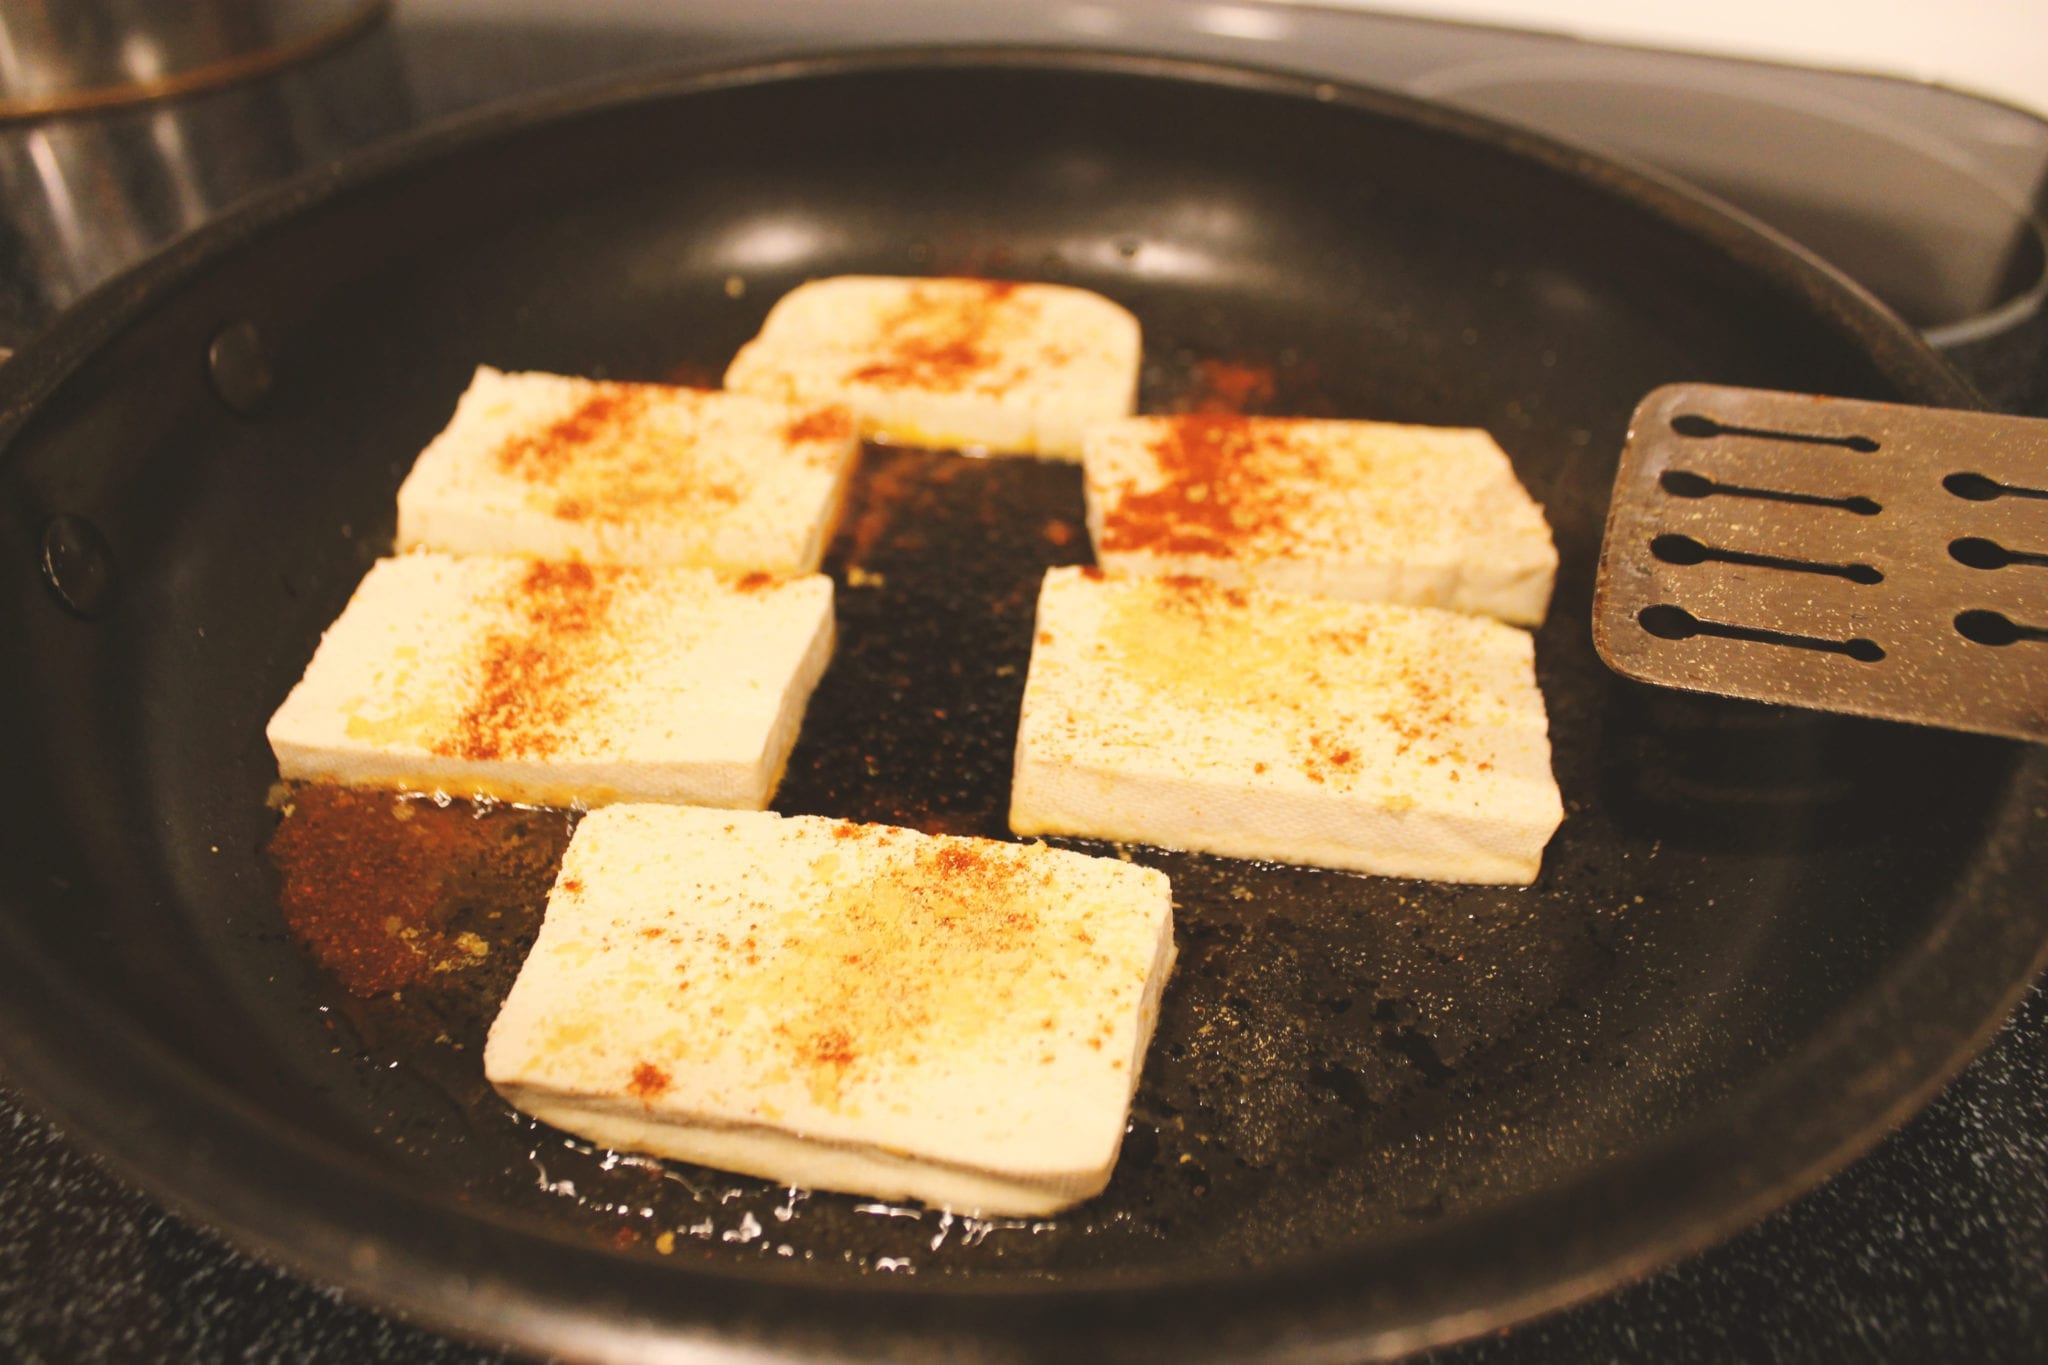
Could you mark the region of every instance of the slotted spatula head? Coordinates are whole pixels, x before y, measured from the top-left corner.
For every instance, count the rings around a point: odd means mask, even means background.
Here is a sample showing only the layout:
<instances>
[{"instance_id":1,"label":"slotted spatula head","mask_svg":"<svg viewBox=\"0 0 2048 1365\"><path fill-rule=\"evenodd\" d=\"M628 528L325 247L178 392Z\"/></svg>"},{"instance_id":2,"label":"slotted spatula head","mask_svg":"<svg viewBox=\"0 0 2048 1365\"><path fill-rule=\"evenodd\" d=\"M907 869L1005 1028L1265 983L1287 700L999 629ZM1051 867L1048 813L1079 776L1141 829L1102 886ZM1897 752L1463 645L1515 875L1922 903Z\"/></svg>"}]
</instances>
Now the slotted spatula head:
<instances>
[{"instance_id":1,"label":"slotted spatula head","mask_svg":"<svg viewBox=\"0 0 2048 1365\"><path fill-rule=\"evenodd\" d=\"M2048 421L1697 384L1679 384L1652 391L1633 414L1607 522L1593 612L1595 648L1623 676L1676 688L2048 742Z\"/></svg>"}]
</instances>

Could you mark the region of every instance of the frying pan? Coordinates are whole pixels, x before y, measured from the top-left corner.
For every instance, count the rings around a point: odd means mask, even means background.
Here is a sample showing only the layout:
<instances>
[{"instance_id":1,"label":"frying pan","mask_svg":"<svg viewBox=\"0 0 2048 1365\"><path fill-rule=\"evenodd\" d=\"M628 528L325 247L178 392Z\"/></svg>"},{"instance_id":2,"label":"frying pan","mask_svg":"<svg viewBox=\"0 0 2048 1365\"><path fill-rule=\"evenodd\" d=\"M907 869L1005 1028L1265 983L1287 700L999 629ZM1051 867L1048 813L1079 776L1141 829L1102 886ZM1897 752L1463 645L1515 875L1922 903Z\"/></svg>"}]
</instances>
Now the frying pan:
<instances>
[{"instance_id":1,"label":"frying pan","mask_svg":"<svg viewBox=\"0 0 2048 1365\"><path fill-rule=\"evenodd\" d=\"M244 208L104 289L0 373L0 703L11 761L0 829L0 1052L15 1083L161 1199L304 1272L456 1331L577 1356L676 1356L688 1349L970 1357L1384 1355L1502 1325L1640 1274L1755 1219L1863 1151L1961 1066L2035 976L2048 940L2048 762L2023 745L1641 690L1600 669L1585 624L1601 517L1628 411L1654 385L1684 379L1967 406L1968 389L1891 316L1817 262L1680 189L1491 123L1379 94L1215 66L1098 55L960 50L835 57L638 84L429 132ZM589 1152L504 1110L480 1083L473 1049L502 973L398 1003L349 999L284 932L262 847L275 823L262 725L391 528L394 487L477 362L632 378L715 375L778 294L811 274L965 272L1078 282L1127 304L1147 328L1146 405L1197 402L1206 365L1255 369L1271 409L1488 426L1549 512L1564 562L1538 655L1568 817L1532 889L1437 887L1132 849L1174 876L1183 955L1110 1190L1048 1226L990 1226ZM777 806L999 835L1032 587L1045 564L1084 556L1071 469L873 449L834 554L844 638Z\"/></svg>"}]
</instances>

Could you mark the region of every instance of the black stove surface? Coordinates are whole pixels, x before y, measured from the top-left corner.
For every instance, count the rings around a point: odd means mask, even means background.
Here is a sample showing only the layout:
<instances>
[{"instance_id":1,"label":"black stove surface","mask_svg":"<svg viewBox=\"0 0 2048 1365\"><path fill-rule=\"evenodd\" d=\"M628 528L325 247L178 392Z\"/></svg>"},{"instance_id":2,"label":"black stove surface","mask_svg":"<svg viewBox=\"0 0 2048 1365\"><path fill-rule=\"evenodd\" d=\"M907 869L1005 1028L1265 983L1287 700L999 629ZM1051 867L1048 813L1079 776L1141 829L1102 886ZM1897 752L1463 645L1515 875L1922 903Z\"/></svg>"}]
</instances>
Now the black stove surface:
<instances>
[{"instance_id":1,"label":"black stove surface","mask_svg":"<svg viewBox=\"0 0 2048 1365\"><path fill-rule=\"evenodd\" d=\"M412 0L346 46L266 79L170 103L0 129L0 345L20 346L89 287L243 195L366 144L478 104L655 66L736 61L780 52L910 42L1021 40L1214 57L1408 90L1512 119L1658 167L1714 191L1832 261L1925 331L1998 408L2048 416L2048 279L2039 224L2048 203L2048 123L2019 110L1908 82L1599 46L1539 35L1303 8L1146 3L1024 6L923 1L758 6L742 0L599 0L579 6L483 6L455 0ZM2048 1359L2048 989L2039 983L1986 1053L1901 1131L1827 1185L1722 1245L1616 1294L1428 1357L1454 1363L1653 1359L1657 1362ZM490 1361L510 1358L396 1321L261 1263L160 1208L0 1090L0 1356L27 1361L118 1360Z\"/></svg>"}]
</instances>

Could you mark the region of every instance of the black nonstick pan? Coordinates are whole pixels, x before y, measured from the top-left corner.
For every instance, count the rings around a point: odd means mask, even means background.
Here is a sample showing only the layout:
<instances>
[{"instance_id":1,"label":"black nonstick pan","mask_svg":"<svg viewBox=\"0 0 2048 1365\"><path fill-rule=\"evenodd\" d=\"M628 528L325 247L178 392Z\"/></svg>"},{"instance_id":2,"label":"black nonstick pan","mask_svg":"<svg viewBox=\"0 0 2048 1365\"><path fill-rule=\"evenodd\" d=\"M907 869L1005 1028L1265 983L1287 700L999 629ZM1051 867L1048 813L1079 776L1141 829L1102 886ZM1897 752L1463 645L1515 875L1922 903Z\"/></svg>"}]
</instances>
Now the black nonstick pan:
<instances>
[{"instance_id":1,"label":"black nonstick pan","mask_svg":"<svg viewBox=\"0 0 2048 1365\"><path fill-rule=\"evenodd\" d=\"M2048 755L2021 745L1641 689L1602 670L1587 632L1596 543L1627 415L1644 392L1677 379L1969 406L1968 389L1891 316L1818 264L1685 192L1492 124L1390 97L1215 67L1098 55L941 51L804 61L641 85L429 133L238 212L98 293L0 373L0 716L9 761L0 844L0 1052L12 1081L166 1202L311 1275L456 1331L578 1357L678 1358L687 1350L985 1358L1385 1355L1501 1325L1616 1284L1732 1231L1852 1160L1958 1069L2035 976L2048 937ZM349 996L286 931L265 846L278 821L263 725L370 560L390 546L395 486L478 362L627 378L712 380L780 293L809 276L857 271L1055 279L1095 288L1133 309L1147 331L1143 402L1487 426L1550 513L1564 559L1556 602L1536 645L1568 816L1534 888L1441 887L1130 849L1173 875L1182 954L1115 1178L1102 1197L1051 1221L987 1224L593 1152L511 1113L483 1086L475 1048L531 924L508 912L478 969L372 1001ZM1088 554L1071 468L874 448L832 553L843 639L776 806L998 836L1038 574ZM454 808L485 837L470 890L527 905L563 817Z\"/></svg>"}]
</instances>

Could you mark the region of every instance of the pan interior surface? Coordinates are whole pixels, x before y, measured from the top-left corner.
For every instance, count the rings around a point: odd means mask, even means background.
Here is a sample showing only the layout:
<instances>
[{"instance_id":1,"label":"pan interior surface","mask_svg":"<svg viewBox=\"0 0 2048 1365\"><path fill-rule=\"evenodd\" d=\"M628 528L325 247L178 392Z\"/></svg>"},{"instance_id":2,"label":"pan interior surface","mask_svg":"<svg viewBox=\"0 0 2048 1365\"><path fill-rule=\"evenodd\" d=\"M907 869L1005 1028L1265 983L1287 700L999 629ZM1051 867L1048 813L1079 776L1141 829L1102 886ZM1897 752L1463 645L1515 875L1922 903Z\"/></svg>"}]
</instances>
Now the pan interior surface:
<instances>
[{"instance_id":1,"label":"pan interior surface","mask_svg":"<svg viewBox=\"0 0 2048 1365\"><path fill-rule=\"evenodd\" d=\"M53 1108L173 1198L263 1243L301 1216L311 1268L405 1302L406 1288L348 1258L369 1244L392 1266L444 1260L487 1302L582 1300L625 1322L767 1321L798 1295L815 1324L888 1311L970 1332L1032 1296L1125 1291L1123 1327L1157 1330L1153 1293L1191 1325L1284 1303L1298 1333L1419 1342L1586 1292L1726 1228L1858 1150L1939 1078L2025 981L2044 934L2020 809L2040 801L2039 756L1998 742L1643 690L1604 671L1586 626L1601 523L1628 414L1644 392L1674 379L1959 404L1958 383L1885 321L1795 266L1776 279L1605 180L1405 109L1324 97L1288 80L1190 78L1100 62L843 65L641 94L466 138L227 225L143 296L98 298L103 338L75 325L71 364L5 456L0 614L18 649L0 684L17 751L0 884L21 1001L48 1003L11 1061ZM1240 374L1235 396L1264 411L1488 427L1554 524L1563 568L1537 654L1567 818L1532 889L1439 886L1130 849L1174 878L1181 955L1113 1184L1101 1197L1049 1221L985 1224L591 1151L508 1111L481 1081L480 1039L518 956L395 1001L354 1001L311 965L277 913L265 721L393 527L394 489L477 365L711 384L778 295L809 276L968 273L1081 284L1130 307L1146 329L1143 408L1185 407ZM832 556L843 638L775 807L1000 837L1038 575L1088 554L1071 468L871 447ZM114 595L87 620L35 573L53 517L83 518L106 543ZM208 347L243 322L260 338L268 382L251 402L223 402ZM509 1327L449 1299L448 1321L561 1345L543 1324ZM86 1038L123 1059L98 1073L77 1065ZM133 1073L130 1134L110 1085ZM1708 1153L1701 1133L1752 1135ZM221 1161L255 1152L236 1186Z\"/></svg>"}]
</instances>

